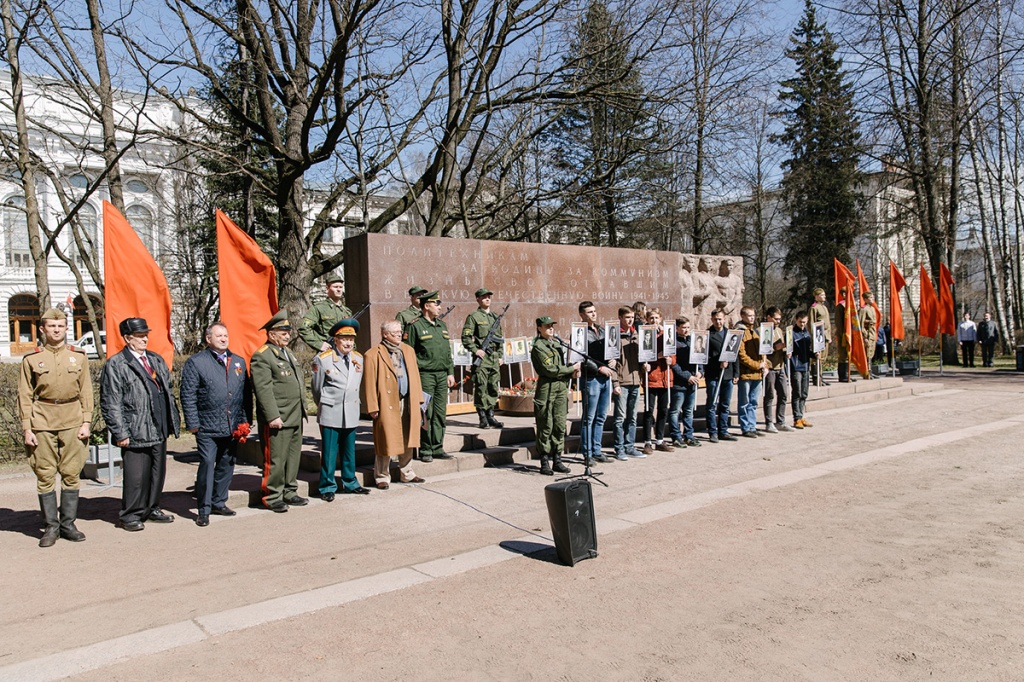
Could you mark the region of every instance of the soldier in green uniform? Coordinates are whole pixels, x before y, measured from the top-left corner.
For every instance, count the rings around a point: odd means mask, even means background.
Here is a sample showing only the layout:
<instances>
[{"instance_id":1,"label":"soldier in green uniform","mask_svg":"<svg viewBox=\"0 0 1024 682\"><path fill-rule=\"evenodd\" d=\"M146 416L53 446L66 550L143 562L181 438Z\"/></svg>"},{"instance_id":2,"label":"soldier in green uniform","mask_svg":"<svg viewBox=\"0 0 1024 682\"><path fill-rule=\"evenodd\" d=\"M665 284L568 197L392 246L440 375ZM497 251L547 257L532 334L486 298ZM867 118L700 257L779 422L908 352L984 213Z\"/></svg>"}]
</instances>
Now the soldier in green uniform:
<instances>
[{"instance_id":1,"label":"soldier in green uniform","mask_svg":"<svg viewBox=\"0 0 1024 682\"><path fill-rule=\"evenodd\" d=\"M279 513L288 511L288 506L304 506L308 501L297 494L297 477L301 452L303 422L306 416L305 403L305 381L300 363L287 347L291 337L291 327L286 310L280 310L261 328L267 331L268 342L257 349L252 357L250 365L264 455L264 469L262 483L263 503L266 508Z\"/></svg>"},{"instance_id":2,"label":"soldier in green uniform","mask_svg":"<svg viewBox=\"0 0 1024 682\"><path fill-rule=\"evenodd\" d=\"M536 446L541 459L541 474L551 476L554 472L567 473L571 470L562 462L568 404L568 388L570 379L580 375L580 364L566 365L563 360L563 346L554 340L554 319L548 315L536 319L537 333L531 353L531 361L538 378L534 399L534 408L536 424Z\"/></svg>"},{"instance_id":3,"label":"soldier in green uniform","mask_svg":"<svg viewBox=\"0 0 1024 682\"><path fill-rule=\"evenodd\" d=\"M85 535L75 527L79 495L80 475L85 463L94 402L86 352L66 345L67 320L64 312L51 308L43 314L40 327L44 345L23 356L19 384L19 408L24 440L30 465L37 477L37 493L46 528L39 542L39 547L51 547L59 537L76 542L85 540ZM59 510L55 490L58 473L62 484Z\"/></svg>"},{"instance_id":4,"label":"soldier in green uniform","mask_svg":"<svg viewBox=\"0 0 1024 682\"><path fill-rule=\"evenodd\" d=\"M823 321L826 345L825 349L818 354L818 358L812 367L812 373L815 385L822 386L824 383L821 376L820 369L828 358L829 346L832 340L832 334L831 315L827 307L825 290L819 287L813 290L814 301L809 310L809 325L813 333L815 323Z\"/></svg>"},{"instance_id":5,"label":"soldier in green uniform","mask_svg":"<svg viewBox=\"0 0 1024 682\"><path fill-rule=\"evenodd\" d=\"M344 290L344 278L338 274L331 274L326 277L326 287L327 299L318 302L311 307L303 318L299 331L299 335L306 344L317 353L331 349L329 330L339 321L352 316L351 310L343 302Z\"/></svg>"},{"instance_id":6,"label":"soldier in green uniform","mask_svg":"<svg viewBox=\"0 0 1024 682\"><path fill-rule=\"evenodd\" d=\"M403 330L414 320L422 315L419 303L419 297L429 292L424 288L419 286L412 286L408 291L410 298L410 306L402 310L397 313L395 319L401 323Z\"/></svg>"},{"instance_id":7,"label":"soldier in green uniform","mask_svg":"<svg viewBox=\"0 0 1024 682\"><path fill-rule=\"evenodd\" d=\"M467 351L480 358L480 364L473 369L474 405L479 417L479 429L502 428L504 423L495 420L494 411L498 397L499 374L503 353L502 331L499 325L496 331L498 342L492 343L485 353L482 345L498 315L490 311L493 292L485 288L481 288L474 292L479 308L467 317L462 332L462 342Z\"/></svg>"},{"instance_id":8,"label":"soldier in green uniform","mask_svg":"<svg viewBox=\"0 0 1024 682\"><path fill-rule=\"evenodd\" d=\"M407 326L403 335L403 341L414 349L419 369L423 392L431 397L423 425L424 432L420 447L420 460L429 463L433 458L444 459L452 458L443 449L445 429L448 391L455 385L453 360L448 329L443 320L437 319L440 313L440 298L436 290L419 298L422 315Z\"/></svg>"}]
</instances>

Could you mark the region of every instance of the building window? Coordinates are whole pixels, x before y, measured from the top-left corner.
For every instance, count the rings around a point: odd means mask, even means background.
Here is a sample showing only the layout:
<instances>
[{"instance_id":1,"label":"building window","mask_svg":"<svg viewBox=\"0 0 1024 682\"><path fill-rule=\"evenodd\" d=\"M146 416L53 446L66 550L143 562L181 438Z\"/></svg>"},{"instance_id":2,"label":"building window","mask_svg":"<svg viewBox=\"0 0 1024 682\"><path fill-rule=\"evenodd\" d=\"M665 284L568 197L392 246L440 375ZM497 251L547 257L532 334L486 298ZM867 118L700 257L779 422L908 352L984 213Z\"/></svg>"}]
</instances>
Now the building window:
<instances>
[{"instance_id":1,"label":"building window","mask_svg":"<svg viewBox=\"0 0 1024 682\"><path fill-rule=\"evenodd\" d=\"M73 254L76 263L80 268L84 268L86 261L85 256L96 253L98 223L97 210L87 203L81 206L77 214L78 232L82 242L83 250L79 250L73 233L69 233L69 254Z\"/></svg>"},{"instance_id":2,"label":"building window","mask_svg":"<svg viewBox=\"0 0 1024 682\"><path fill-rule=\"evenodd\" d=\"M5 200L2 213L3 235L6 257L6 266L15 268L29 268L33 267L29 246L25 198L21 196L13 196Z\"/></svg>"},{"instance_id":3,"label":"building window","mask_svg":"<svg viewBox=\"0 0 1024 682\"><path fill-rule=\"evenodd\" d=\"M149 186L144 182L138 179L131 179L125 183L125 186L128 191L133 193L140 194L148 193L150 190Z\"/></svg>"},{"instance_id":4,"label":"building window","mask_svg":"<svg viewBox=\"0 0 1024 682\"><path fill-rule=\"evenodd\" d=\"M74 188L83 190L88 188L89 184L89 178L83 174L79 174L72 175L69 179L70 186Z\"/></svg>"},{"instance_id":5,"label":"building window","mask_svg":"<svg viewBox=\"0 0 1024 682\"><path fill-rule=\"evenodd\" d=\"M155 254L155 249L153 215L149 209L140 205L134 205L126 208L125 213L125 217L142 241L151 254Z\"/></svg>"},{"instance_id":6,"label":"building window","mask_svg":"<svg viewBox=\"0 0 1024 682\"><path fill-rule=\"evenodd\" d=\"M8 307L11 350L12 355L22 354L31 350L35 347L38 322L40 314L38 300L35 295L26 293L12 296L9 301Z\"/></svg>"}]
</instances>

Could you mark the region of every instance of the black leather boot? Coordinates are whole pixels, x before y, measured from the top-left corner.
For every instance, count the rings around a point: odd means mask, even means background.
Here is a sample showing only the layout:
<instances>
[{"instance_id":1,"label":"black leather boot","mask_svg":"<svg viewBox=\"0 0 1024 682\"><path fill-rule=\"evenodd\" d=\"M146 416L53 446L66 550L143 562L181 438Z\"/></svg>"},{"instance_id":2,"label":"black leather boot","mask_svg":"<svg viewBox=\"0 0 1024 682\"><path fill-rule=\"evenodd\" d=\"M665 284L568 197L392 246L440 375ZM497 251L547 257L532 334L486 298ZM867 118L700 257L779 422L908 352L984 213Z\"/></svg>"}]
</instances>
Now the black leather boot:
<instances>
[{"instance_id":1,"label":"black leather boot","mask_svg":"<svg viewBox=\"0 0 1024 682\"><path fill-rule=\"evenodd\" d=\"M39 495L40 506L46 526L44 533L38 544L39 547L52 547L56 542L60 534L59 520L56 493L51 491L51 492Z\"/></svg>"},{"instance_id":2,"label":"black leather boot","mask_svg":"<svg viewBox=\"0 0 1024 682\"><path fill-rule=\"evenodd\" d=\"M839 382L849 382L849 363L838 363L837 368L838 378Z\"/></svg>"},{"instance_id":3,"label":"black leather boot","mask_svg":"<svg viewBox=\"0 0 1024 682\"><path fill-rule=\"evenodd\" d=\"M546 457L542 457L540 461L541 462L540 471L541 474L547 476L553 476L554 473L551 467L551 460Z\"/></svg>"},{"instance_id":4,"label":"black leather boot","mask_svg":"<svg viewBox=\"0 0 1024 682\"><path fill-rule=\"evenodd\" d=\"M75 525L79 500L79 490L62 490L59 513L60 517L60 537L75 542L80 542L86 539L85 534L78 530Z\"/></svg>"},{"instance_id":5,"label":"black leather boot","mask_svg":"<svg viewBox=\"0 0 1024 682\"><path fill-rule=\"evenodd\" d=\"M557 457L554 459L553 470L558 473L570 473L570 468L563 462L561 457Z\"/></svg>"},{"instance_id":6,"label":"black leather boot","mask_svg":"<svg viewBox=\"0 0 1024 682\"><path fill-rule=\"evenodd\" d=\"M488 425L493 428L503 428L504 424L496 420L494 416L494 409L493 408L486 410L485 414Z\"/></svg>"},{"instance_id":7,"label":"black leather boot","mask_svg":"<svg viewBox=\"0 0 1024 682\"><path fill-rule=\"evenodd\" d=\"M487 416L487 412L482 408L477 408L479 420L478 428L482 429L486 429L490 428L490 424Z\"/></svg>"}]
</instances>

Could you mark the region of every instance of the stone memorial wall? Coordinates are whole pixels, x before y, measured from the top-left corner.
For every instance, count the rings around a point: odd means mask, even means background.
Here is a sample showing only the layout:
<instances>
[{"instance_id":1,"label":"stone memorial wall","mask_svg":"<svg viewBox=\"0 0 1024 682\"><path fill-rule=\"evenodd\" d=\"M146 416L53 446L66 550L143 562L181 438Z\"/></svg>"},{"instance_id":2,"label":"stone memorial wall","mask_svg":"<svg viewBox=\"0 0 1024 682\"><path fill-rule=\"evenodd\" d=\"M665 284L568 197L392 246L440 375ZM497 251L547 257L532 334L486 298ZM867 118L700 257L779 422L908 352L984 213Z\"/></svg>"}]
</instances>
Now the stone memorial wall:
<instances>
[{"instance_id":1,"label":"stone memorial wall","mask_svg":"<svg viewBox=\"0 0 1024 682\"><path fill-rule=\"evenodd\" d=\"M407 290L414 285L440 291L443 312L452 304L456 308L445 318L453 338L459 338L466 316L477 308L474 292L483 286L494 291L492 310L498 312L511 303L502 325L506 336L534 336L536 317L550 315L557 320L563 337L568 334L568 324L578 320L578 302L589 299L595 303L600 321L616 320L619 306L630 306L638 300L661 309L666 320L682 314L696 321L696 328L707 328L712 310L722 306L730 323L738 319L743 296L742 259L737 257L686 254L646 250L377 234L364 234L344 240L347 305L356 311L369 301L370 309L362 318L357 348L366 349L380 341L379 325L410 304Z\"/></svg>"}]
</instances>

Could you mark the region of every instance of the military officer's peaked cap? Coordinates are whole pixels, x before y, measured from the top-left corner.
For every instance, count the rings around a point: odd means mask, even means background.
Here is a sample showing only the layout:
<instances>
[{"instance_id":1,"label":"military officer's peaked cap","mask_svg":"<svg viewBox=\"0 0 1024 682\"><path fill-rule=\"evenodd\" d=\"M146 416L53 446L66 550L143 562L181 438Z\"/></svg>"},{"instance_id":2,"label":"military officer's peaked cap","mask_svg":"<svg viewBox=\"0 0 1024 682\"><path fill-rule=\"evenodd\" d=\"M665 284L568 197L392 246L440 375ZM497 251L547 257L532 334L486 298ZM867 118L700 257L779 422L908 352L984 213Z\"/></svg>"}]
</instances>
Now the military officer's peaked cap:
<instances>
[{"instance_id":1,"label":"military officer's peaked cap","mask_svg":"<svg viewBox=\"0 0 1024 682\"><path fill-rule=\"evenodd\" d=\"M326 285L332 284L336 282L344 282L344 278L341 274L335 273L331 273L326 276L325 281Z\"/></svg>"},{"instance_id":2,"label":"military officer's peaked cap","mask_svg":"<svg viewBox=\"0 0 1024 682\"><path fill-rule=\"evenodd\" d=\"M349 317L350 318L345 318L334 324L329 331L330 336L346 336L355 337L359 330L359 324L356 319Z\"/></svg>"},{"instance_id":3,"label":"military officer's peaked cap","mask_svg":"<svg viewBox=\"0 0 1024 682\"><path fill-rule=\"evenodd\" d=\"M275 330L288 331L292 329L292 328L288 319L288 310L281 309L268 321L260 328L269 331Z\"/></svg>"},{"instance_id":4,"label":"military officer's peaked cap","mask_svg":"<svg viewBox=\"0 0 1024 682\"><path fill-rule=\"evenodd\" d=\"M435 302L440 303L439 291L433 291L420 296L419 301L421 306L429 302Z\"/></svg>"},{"instance_id":5,"label":"military officer's peaked cap","mask_svg":"<svg viewBox=\"0 0 1024 682\"><path fill-rule=\"evenodd\" d=\"M480 298L486 296L492 295L493 293L492 291L486 288L481 288L475 291L475 298Z\"/></svg>"},{"instance_id":6,"label":"military officer's peaked cap","mask_svg":"<svg viewBox=\"0 0 1024 682\"><path fill-rule=\"evenodd\" d=\"M143 333L147 333L151 330L145 319L136 317L133 317L124 319L120 322L119 327L120 334L124 336Z\"/></svg>"},{"instance_id":7,"label":"military officer's peaked cap","mask_svg":"<svg viewBox=\"0 0 1024 682\"><path fill-rule=\"evenodd\" d=\"M556 321L552 317L548 316L543 316L536 319L536 324L538 327L543 325L556 324Z\"/></svg>"},{"instance_id":8,"label":"military officer's peaked cap","mask_svg":"<svg viewBox=\"0 0 1024 682\"><path fill-rule=\"evenodd\" d=\"M51 308L44 312L41 318L43 320L66 320L67 317L65 313L59 309L55 308Z\"/></svg>"},{"instance_id":9,"label":"military officer's peaked cap","mask_svg":"<svg viewBox=\"0 0 1024 682\"><path fill-rule=\"evenodd\" d=\"M421 295L427 293L426 289L420 286L413 286L409 288L408 293L409 296L417 295Z\"/></svg>"}]
</instances>

